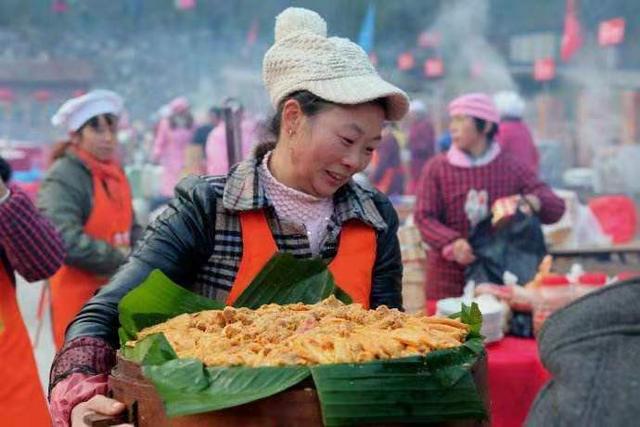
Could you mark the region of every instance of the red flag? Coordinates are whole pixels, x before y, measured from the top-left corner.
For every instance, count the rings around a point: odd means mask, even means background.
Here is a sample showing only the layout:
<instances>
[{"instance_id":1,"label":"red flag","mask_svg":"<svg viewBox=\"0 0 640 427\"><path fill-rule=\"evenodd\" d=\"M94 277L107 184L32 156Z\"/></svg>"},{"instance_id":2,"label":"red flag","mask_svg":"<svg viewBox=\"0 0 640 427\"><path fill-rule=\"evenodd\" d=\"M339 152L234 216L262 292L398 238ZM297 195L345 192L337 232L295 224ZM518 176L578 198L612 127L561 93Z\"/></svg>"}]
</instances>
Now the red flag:
<instances>
[{"instance_id":1,"label":"red flag","mask_svg":"<svg viewBox=\"0 0 640 427\"><path fill-rule=\"evenodd\" d=\"M565 62L569 60L582 45L583 41L580 24L577 17L575 0L567 0L564 27L564 31L561 44L561 59Z\"/></svg>"},{"instance_id":2,"label":"red flag","mask_svg":"<svg viewBox=\"0 0 640 427\"><path fill-rule=\"evenodd\" d=\"M177 9L182 10L188 10L193 9L197 6L196 1L197 0L175 0L175 5Z\"/></svg>"},{"instance_id":3,"label":"red flag","mask_svg":"<svg viewBox=\"0 0 640 427\"><path fill-rule=\"evenodd\" d=\"M625 26L625 22L624 18L617 18L609 20L600 22L599 29L598 38L600 46L606 46L619 44L624 41Z\"/></svg>"},{"instance_id":4,"label":"red flag","mask_svg":"<svg viewBox=\"0 0 640 427\"><path fill-rule=\"evenodd\" d=\"M54 13L64 13L68 12L69 7L65 0L54 0L51 7Z\"/></svg>"}]
</instances>

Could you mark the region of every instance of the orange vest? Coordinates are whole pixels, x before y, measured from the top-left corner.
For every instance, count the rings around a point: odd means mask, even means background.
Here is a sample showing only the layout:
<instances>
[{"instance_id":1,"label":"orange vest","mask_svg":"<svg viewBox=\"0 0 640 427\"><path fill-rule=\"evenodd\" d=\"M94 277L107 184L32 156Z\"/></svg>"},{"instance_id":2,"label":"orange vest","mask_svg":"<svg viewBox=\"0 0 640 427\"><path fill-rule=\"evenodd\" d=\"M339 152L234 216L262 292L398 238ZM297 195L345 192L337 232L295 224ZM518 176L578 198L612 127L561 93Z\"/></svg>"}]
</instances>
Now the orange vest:
<instances>
[{"instance_id":1,"label":"orange vest","mask_svg":"<svg viewBox=\"0 0 640 427\"><path fill-rule=\"evenodd\" d=\"M365 308L369 308L373 268L376 256L376 233L372 228L355 219L344 224L341 231L339 244L336 256L328 266L337 285L352 298L353 302L362 304ZM246 288L278 250L277 246L263 210L240 212L243 249L242 257L236 278L227 300L227 304L231 305Z\"/></svg>"},{"instance_id":2,"label":"orange vest","mask_svg":"<svg viewBox=\"0 0 640 427\"><path fill-rule=\"evenodd\" d=\"M30 339L17 303L15 287L0 261L0 320L3 324L0 334L0 415L0 424L5 427L31 426L42 427L50 426L51 422L41 383L39 379Z\"/></svg>"},{"instance_id":3,"label":"orange vest","mask_svg":"<svg viewBox=\"0 0 640 427\"><path fill-rule=\"evenodd\" d=\"M123 192L117 197L111 197L99 172L92 165L88 164L92 172L93 186L93 207L88 219L84 226L84 233L92 238L105 241L114 247L126 250L130 247L130 231L132 226L133 214L130 189L123 172L121 178L120 185L111 187L111 191ZM108 277L98 276L88 271L67 265L63 265L50 280L51 290L52 325L55 345L58 350L62 347L66 328L84 305L95 293L98 289L108 281Z\"/></svg>"}]
</instances>

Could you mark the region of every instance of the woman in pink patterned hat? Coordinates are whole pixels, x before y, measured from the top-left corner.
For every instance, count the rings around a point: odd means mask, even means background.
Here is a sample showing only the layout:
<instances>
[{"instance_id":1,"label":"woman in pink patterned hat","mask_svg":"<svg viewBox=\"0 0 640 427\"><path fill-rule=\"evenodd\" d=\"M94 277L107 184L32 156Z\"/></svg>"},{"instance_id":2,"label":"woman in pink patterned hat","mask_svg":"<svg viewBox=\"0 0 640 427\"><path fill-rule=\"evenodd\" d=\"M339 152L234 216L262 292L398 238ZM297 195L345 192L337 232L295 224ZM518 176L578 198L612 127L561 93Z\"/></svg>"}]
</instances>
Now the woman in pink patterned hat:
<instances>
[{"instance_id":1,"label":"woman in pink patterned hat","mask_svg":"<svg viewBox=\"0 0 640 427\"><path fill-rule=\"evenodd\" d=\"M431 159L424 168L418 182L415 218L424 240L429 245L426 284L427 299L434 300L461 295L464 283L464 268L476 259L468 240L471 229L489 216L491 207L497 199L523 194L543 223L552 223L560 219L564 211L564 204L521 160L501 151L500 145L495 142L500 117L492 99L484 93L471 93L456 98L449 104L450 126L452 145L450 150Z\"/></svg>"}]
</instances>

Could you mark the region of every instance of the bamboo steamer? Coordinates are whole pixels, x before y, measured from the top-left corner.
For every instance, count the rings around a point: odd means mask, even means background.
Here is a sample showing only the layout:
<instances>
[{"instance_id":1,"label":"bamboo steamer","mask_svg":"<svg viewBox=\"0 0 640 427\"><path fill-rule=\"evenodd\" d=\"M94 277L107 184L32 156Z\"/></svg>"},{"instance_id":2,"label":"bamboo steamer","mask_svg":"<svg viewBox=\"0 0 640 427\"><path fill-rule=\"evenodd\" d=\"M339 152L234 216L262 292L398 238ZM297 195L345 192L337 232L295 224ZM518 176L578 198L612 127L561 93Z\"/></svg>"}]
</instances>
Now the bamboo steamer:
<instances>
[{"instance_id":1,"label":"bamboo steamer","mask_svg":"<svg viewBox=\"0 0 640 427\"><path fill-rule=\"evenodd\" d=\"M140 427L198 427L202 426L221 427L241 426L246 427L323 427L322 416L318 396L311 381L305 381L287 390L264 399L231 408L194 415L176 417L169 419L166 415L160 398L151 382L145 378L139 365L124 359L118 354L116 367L112 371L108 381L113 398L124 403L127 408L126 414L117 418L92 415L85 417L85 422L93 427L108 426L128 422ZM486 354L481 356L472 368L472 374L480 395L487 408L489 408ZM489 426L488 422L479 422L475 420L460 420L439 424L448 427L464 427ZM386 424L383 426L392 427L399 424ZM382 423L375 426L383 427Z\"/></svg>"}]
</instances>

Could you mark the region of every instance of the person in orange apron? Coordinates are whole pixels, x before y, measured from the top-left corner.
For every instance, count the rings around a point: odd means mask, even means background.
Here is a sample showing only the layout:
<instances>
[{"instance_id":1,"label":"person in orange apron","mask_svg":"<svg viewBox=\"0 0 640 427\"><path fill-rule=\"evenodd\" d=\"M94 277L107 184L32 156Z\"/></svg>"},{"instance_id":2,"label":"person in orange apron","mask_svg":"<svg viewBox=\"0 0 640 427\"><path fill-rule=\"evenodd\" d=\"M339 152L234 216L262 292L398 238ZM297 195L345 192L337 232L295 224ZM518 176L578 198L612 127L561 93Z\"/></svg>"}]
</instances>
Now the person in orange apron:
<instances>
[{"instance_id":1,"label":"person in orange apron","mask_svg":"<svg viewBox=\"0 0 640 427\"><path fill-rule=\"evenodd\" d=\"M377 148L384 144L382 133L384 121L401 119L409 108L406 93L380 78L362 48L346 39L326 36L326 22L316 13L302 8L288 8L276 18L276 41L264 58L264 80L276 113L270 122L269 135L250 158L236 164L225 176L187 177L176 188L176 196L169 206L148 228L140 246L119 271L83 308L68 328L65 343L52 366L50 402L54 421L79 425L85 414L92 412L111 414L117 411L107 409L119 403L105 397L108 371L114 365L117 346L118 303L127 292L142 283L151 271L158 268L175 282L199 294L231 305L276 252L285 252L301 259L319 258L327 264L337 283L354 301L370 309L380 306L402 309L401 279L402 265L397 235L398 218L388 198L382 193L356 183L352 177L366 168Z\"/></svg>"},{"instance_id":2,"label":"person in orange apron","mask_svg":"<svg viewBox=\"0 0 640 427\"><path fill-rule=\"evenodd\" d=\"M2 177L0 181L0 411L0 425L7 427L29 426L44 427L52 425L50 419L32 350L31 342L18 305L14 270L29 281L42 280L52 275L62 263L64 256L64 249L61 238L50 223L40 215L26 194L17 187L9 187L4 184L8 180L4 160L0 158Z\"/></svg>"},{"instance_id":3,"label":"person in orange apron","mask_svg":"<svg viewBox=\"0 0 640 427\"><path fill-rule=\"evenodd\" d=\"M57 349L63 345L65 329L84 305L125 260L130 248L133 213L129 183L115 156L117 145L117 119L122 110L122 99L116 94L109 91L98 90L70 100L63 104L52 120L55 124L66 127L71 139L57 151L58 156L45 177L39 193L39 207L51 220L61 232L67 249L67 255L64 265L50 280L53 336Z\"/></svg>"}]
</instances>

